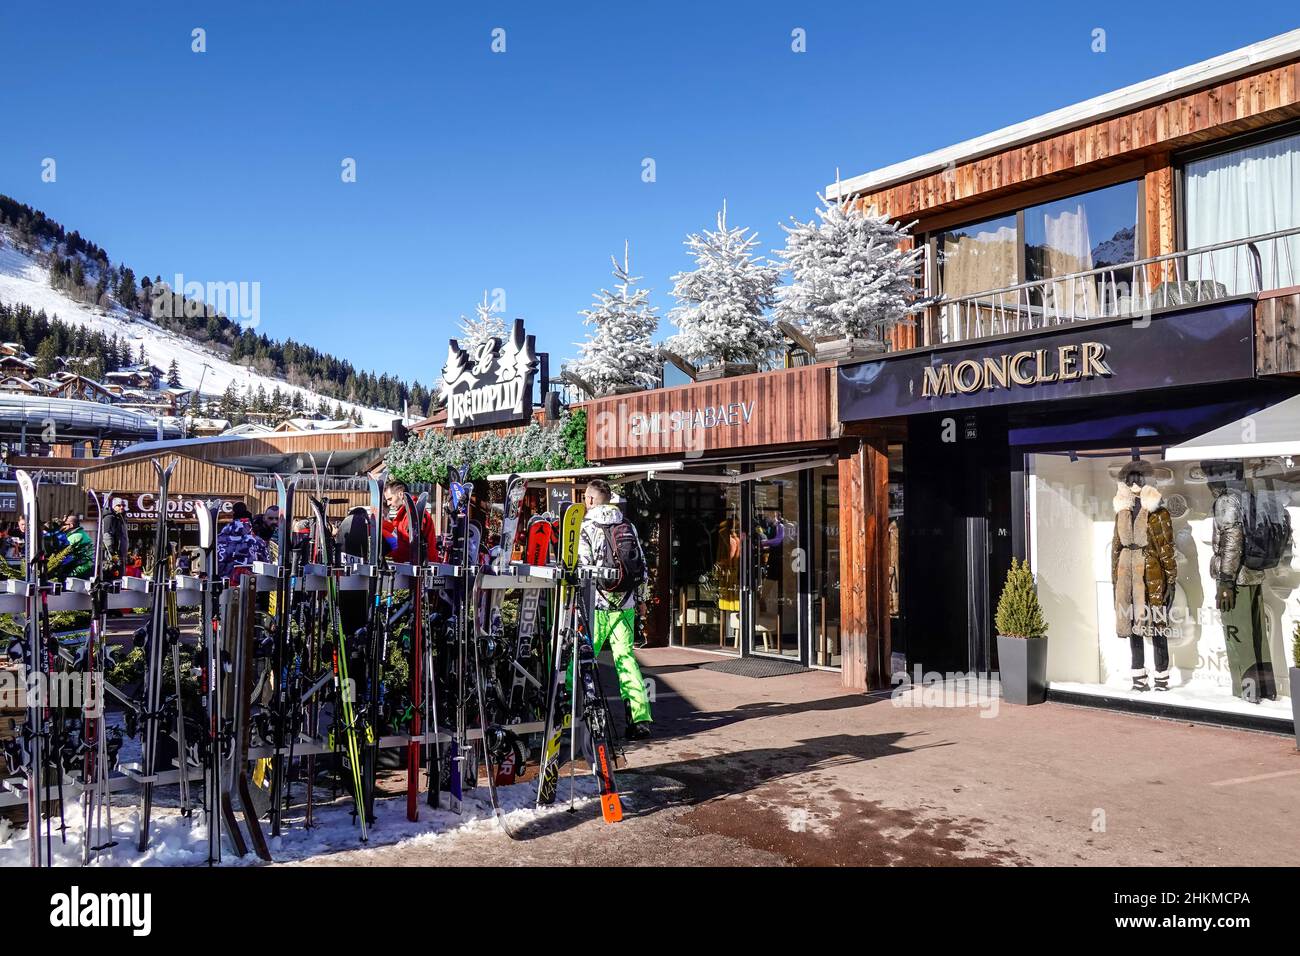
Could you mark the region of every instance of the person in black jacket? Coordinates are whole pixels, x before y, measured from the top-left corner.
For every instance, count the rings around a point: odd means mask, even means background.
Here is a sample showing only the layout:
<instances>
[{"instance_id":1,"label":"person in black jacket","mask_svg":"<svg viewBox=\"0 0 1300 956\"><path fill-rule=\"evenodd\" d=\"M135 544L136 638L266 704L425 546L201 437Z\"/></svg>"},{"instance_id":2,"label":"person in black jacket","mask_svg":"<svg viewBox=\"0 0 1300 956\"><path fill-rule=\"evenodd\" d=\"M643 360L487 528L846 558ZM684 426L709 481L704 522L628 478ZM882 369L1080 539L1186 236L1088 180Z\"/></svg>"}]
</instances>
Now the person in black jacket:
<instances>
[{"instance_id":1,"label":"person in black jacket","mask_svg":"<svg viewBox=\"0 0 1300 956\"><path fill-rule=\"evenodd\" d=\"M129 549L129 541L125 511L126 504L123 498L112 498L109 514L103 517L103 525L101 530L103 570L106 578L114 578L122 576Z\"/></svg>"}]
</instances>

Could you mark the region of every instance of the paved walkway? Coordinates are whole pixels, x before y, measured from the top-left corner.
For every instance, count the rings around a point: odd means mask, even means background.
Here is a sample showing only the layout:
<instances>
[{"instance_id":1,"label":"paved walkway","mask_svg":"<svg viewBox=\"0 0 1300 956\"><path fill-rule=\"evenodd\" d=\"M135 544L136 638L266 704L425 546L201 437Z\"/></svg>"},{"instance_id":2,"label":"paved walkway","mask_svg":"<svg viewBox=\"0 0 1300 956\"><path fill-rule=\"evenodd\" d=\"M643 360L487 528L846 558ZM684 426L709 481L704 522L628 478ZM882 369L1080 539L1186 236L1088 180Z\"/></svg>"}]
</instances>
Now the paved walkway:
<instances>
[{"instance_id":1,"label":"paved walkway","mask_svg":"<svg viewBox=\"0 0 1300 956\"><path fill-rule=\"evenodd\" d=\"M846 692L836 674L817 672L757 680L699 669L717 656L675 649L653 649L638 653L656 688L656 738L628 749L628 766L619 777L629 815L621 825L606 826L595 812L563 815L514 843L498 832L483 832L446 849L404 846L337 854L318 863L441 865L489 863L611 864L936 865L1116 864L1121 865L1292 865L1300 855L1300 757L1291 738L1183 724L1066 705L901 707L886 696Z\"/></svg>"}]
</instances>

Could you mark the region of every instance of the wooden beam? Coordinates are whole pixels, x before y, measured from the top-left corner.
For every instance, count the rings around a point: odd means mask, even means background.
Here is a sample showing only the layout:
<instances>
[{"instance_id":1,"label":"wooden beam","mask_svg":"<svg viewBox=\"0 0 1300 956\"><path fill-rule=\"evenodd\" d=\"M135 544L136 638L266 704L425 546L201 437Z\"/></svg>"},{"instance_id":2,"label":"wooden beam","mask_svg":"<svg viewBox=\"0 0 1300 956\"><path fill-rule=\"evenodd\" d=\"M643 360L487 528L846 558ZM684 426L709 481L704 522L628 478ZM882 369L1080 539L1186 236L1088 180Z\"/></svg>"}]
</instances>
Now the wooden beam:
<instances>
[{"instance_id":1,"label":"wooden beam","mask_svg":"<svg viewBox=\"0 0 1300 956\"><path fill-rule=\"evenodd\" d=\"M860 441L844 440L839 461L841 622L842 683L848 688L867 690L888 685L891 654L888 608L888 444L883 434Z\"/></svg>"},{"instance_id":2,"label":"wooden beam","mask_svg":"<svg viewBox=\"0 0 1300 956\"><path fill-rule=\"evenodd\" d=\"M1141 253L1141 257L1153 257L1177 251L1176 214L1174 192L1174 171L1170 154L1166 152L1149 156L1145 164L1144 185L1145 244ZM1148 267L1148 278L1153 289L1176 274L1173 260Z\"/></svg>"}]
</instances>

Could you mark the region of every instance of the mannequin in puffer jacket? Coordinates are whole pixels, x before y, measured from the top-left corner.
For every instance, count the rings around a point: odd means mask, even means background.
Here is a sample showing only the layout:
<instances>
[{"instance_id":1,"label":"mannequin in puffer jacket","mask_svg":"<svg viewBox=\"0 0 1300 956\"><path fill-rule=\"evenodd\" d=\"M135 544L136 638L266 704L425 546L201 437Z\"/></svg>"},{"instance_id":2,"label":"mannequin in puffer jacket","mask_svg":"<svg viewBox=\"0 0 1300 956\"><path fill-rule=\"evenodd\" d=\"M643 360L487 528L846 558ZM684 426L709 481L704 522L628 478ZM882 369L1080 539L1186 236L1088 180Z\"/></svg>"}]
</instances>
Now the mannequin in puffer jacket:
<instances>
[{"instance_id":1,"label":"mannequin in puffer jacket","mask_svg":"<svg viewBox=\"0 0 1300 956\"><path fill-rule=\"evenodd\" d=\"M1170 623L1169 612L1173 602L1177 570L1171 517L1158 490L1148 482L1154 471L1148 462L1138 460L1131 463L1122 471L1113 503L1115 515L1111 562L1118 635L1130 641L1133 690L1150 691L1145 663L1144 637L1151 640L1154 653L1156 691L1168 691L1170 660L1168 646Z\"/></svg>"},{"instance_id":2,"label":"mannequin in puffer jacket","mask_svg":"<svg viewBox=\"0 0 1300 956\"><path fill-rule=\"evenodd\" d=\"M1261 595L1264 572L1248 568L1244 563L1246 495L1243 464L1239 461L1201 462L1214 500L1212 508L1212 556L1209 569L1216 586L1216 606L1222 617L1226 652L1234 695L1254 704L1264 699L1276 699L1276 682L1269 645L1265 636Z\"/></svg>"}]
</instances>

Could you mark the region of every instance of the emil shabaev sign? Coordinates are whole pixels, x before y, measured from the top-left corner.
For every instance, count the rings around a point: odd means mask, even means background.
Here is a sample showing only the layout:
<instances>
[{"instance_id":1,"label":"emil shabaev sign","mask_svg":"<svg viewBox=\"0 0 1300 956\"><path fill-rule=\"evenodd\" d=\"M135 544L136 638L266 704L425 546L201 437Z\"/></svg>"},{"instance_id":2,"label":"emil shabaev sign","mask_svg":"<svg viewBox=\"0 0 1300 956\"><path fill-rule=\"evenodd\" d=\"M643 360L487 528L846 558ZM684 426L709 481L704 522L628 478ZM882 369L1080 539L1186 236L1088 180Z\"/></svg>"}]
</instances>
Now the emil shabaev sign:
<instances>
[{"instance_id":1,"label":"emil shabaev sign","mask_svg":"<svg viewBox=\"0 0 1300 956\"><path fill-rule=\"evenodd\" d=\"M442 395L445 399L447 412L446 426L452 429L482 425L526 422L532 414L533 377L538 366L534 337L525 334L522 319L515 319L510 337L504 343L495 336L470 351L462 348L455 339L450 340L447 360L442 373Z\"/></svg>"}]
</instances>

